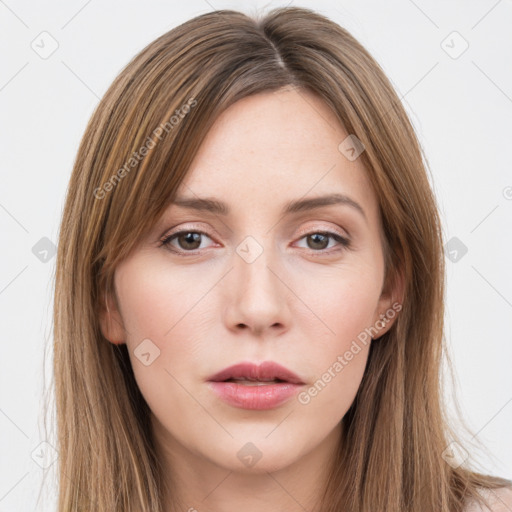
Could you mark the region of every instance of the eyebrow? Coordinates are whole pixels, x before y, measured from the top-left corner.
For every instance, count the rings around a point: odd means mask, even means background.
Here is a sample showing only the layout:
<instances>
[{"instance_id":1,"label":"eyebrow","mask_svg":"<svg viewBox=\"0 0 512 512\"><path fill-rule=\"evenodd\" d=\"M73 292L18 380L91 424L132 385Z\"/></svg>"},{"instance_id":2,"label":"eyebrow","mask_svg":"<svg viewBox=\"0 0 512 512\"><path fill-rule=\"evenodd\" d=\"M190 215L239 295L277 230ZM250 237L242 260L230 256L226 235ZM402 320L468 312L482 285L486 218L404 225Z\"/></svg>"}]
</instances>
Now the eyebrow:
<instances>
[{"instance_id":1,"label":"eyebrow","mask_svg":"<svg viewBox=\"0 0 512 512\"><path fill-rule=\"evenodd\" d=\"M367 220L365 212L361 205L349 197L343 194L336 193L305 199L294 200L285 204L281 214L286 215L308 211L326 206L337 205L346 205L351 207L357 211ZM214 214L225 215L229 215L231 210L227 204L215 198L200 198L178 197L170 203L184 208L200 211L207 211Z\"/></svg>"}]
</instances>

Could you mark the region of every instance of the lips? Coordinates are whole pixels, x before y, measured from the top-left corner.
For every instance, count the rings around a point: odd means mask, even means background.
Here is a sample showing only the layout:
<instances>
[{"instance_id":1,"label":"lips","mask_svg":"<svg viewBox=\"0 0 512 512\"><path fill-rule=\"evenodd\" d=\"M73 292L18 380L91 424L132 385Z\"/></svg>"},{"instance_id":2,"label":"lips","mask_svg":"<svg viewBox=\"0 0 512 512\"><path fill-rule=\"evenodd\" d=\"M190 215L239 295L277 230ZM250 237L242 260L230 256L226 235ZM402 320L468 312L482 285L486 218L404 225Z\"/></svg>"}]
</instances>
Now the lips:
<instances>
[{"instance_id":1,"label":"lips","mask_svg":"<svg viewBox=\"0 0 512 512\"><path fill-rule=\"evenodd\" d=\"M242 382L244 381L257 383L284 382L295 384L304 384L296 374L284 367L272 361L266 361L259 365L247 362L241 363L228 367L207 379L212 382Z\"/></svg>"},{"instance_id":2,"label":"lips","mask_svg":"<svg viewBox=\"0 0 512 512\"><path fill-rule=\"evenodd\" d=\"M241 363L227 368L209 378L208 385L218 398L231 406L248 410L262 411L276 408L288 402L301 388L304 384L298 376L286 368L274 362L265 362L258 366L252 363Z\"/></svg>"}]
</instances>

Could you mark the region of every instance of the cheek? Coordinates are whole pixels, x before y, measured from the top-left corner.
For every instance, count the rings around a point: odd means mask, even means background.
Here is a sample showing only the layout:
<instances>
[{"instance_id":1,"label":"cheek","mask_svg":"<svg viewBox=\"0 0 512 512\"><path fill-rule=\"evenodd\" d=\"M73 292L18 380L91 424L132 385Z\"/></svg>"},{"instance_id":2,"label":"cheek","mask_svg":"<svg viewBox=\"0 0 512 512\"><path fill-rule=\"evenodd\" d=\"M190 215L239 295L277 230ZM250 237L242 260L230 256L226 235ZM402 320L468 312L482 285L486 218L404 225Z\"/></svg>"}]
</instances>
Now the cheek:
<instances>
[{"instance_id":1,"label":"cheek","mask_svg":"<svg viewBox=\"0 0 512 512\"><path fill-rule=\"evenodd\" d=\"M337 288L336 292L331 289L330 300L326 302L322 310L324 322L330 329L325 336L315 336L311 329L308 338L315 341L306 349L309 371L308 385L297 397L306 414L311 418L321 418L326 425L334 425L341 420L353 402L361 383L367 361L372 335L367 330L371 325L377 297L377 293L370 293L369 289Z\"/></svg>"},{"instance_id":2,"label":"cheek","mask_svg":"<svg viewBox=\"0 0 512 512\"><path fill-rule=\"evenodd\" d=\"M188 272L182 272L170 271L169 266L161 263L158 259L151 260L141 259L119 269L116 278L116 284L121 300L121 308L124 322L130 344L135 345L144 339L149 338L159 349L164 350L172 339L179 337L179 332L185 330L192 320L197 321L195 316L200 308L199 304L208 291L209 281L204 282Z\"/></svg>"},{"instance_id":3,"label":"cheek","mask_svg":"<svg viewBox=\"0 0 512 512\"><path fill-rule=\"evenodd\" d=\"M204 309L212 302L208 293L212 285L212 278L193 271L192 267L180 272L170 270L168 263L162 262L157 258L152 259L140 257L126 262L118 268L116 275L116 287L121 303L121 311L125 327L128 333L126 342L136 380L141 391L152 408L158 409L158 405L180 400L183 389L182 385L187 385L192 374L197 373L197 362L204 358L204 344L208 342L213 322L218 322L218 315ZM187 399L186 392L182 398Z\"/></svg>"},{"instance_id":4,"label":"cheek","mask_svg":"<svg viewBox=\"0 0 512 512\"><path fill-rule=\"evenodd\" d=\"M320 420L323 424L334 425L342 419L352 404L360 386L368 356L369 344L360 343L341 354L335 354L318 374L316 379L301 391L297 397L299 403L303 408L304 413L315 421ZM349 359L346 357L350 353Z\"/></svg>"},{"instance_id":5,"label":"cheek","mask_svg":"<svg viewBox=\"0 0 512 512\"><path fill-rule=\"evenodd\" d=\"M352 339L356 337L373 323L376 309L378 304L379 296L379 289L375 286L375 282L365 282L361 279L356 282L346 283L347 287L342 285L336 290L332 290L330 295L332 298L329 305L328 314L337 338L340 345L341 349L348 339Z\"/></svg>"},{"instance_id":6,"label":"cheek","mask_svg":"<svg viewBox=\"0 0 512 512\"><path fill-rule=\"evenodd\" d=\"M339 421L349 408L358 390L365 370L378 301L380 294L380 277L374 267L353 266L349 269L348 265L342 271L338 269L336 276L317 276L315 288L307 294L306 287L302 288L302 298L315 314L316 318L311 315L304 315L299 321L301 330L305 335L305 339L310 340L310 345L304 347L304 353L308 354L309 377L308 386L298 398L299 402L307 408L308 414L329 415L331 421Z\"/></svg>"},{"instance_id":7,"label":"cheek","mask_svg":"<svg viewBox=\"0 0 512 512\"><path fill-rule=\"evenodd\" d=\"M297 322L301 324L301 328L309 330L310 339L317 340L316 344L328 353L334 351L345 350L345 346L367 328L373 325L380 295L381 278L375 266L358 264L351 265L347 264L341 268L331 268L328 272L318 273L310 279L304 277L297 285L297 294L310 311L310 314L295 315ZM316 336L313 336L312 330L316 330Z\"/></svg>"}]
</instances>

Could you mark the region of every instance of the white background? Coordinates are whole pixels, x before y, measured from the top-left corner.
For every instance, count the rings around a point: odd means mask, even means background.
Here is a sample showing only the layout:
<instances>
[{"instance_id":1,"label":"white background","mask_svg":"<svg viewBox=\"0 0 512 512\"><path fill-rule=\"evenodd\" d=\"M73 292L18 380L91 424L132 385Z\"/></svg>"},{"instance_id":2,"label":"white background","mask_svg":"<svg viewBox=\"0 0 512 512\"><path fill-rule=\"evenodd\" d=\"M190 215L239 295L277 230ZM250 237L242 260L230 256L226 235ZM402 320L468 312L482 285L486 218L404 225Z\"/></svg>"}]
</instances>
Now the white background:
<instances>
[{"instance_id":1,"label":"white background","mask_svg":"<svg viewBox=\"0 0 512 512\"><path fill-rule=\"evenodd\" d=\"M512 243L512 2L508 0L455 1L395 0L386 2L343 0L335 2L292 1L293 5L314 8L350 31L377 59L402 98L429 161L433 186L440 205L446 241L457 236L469 251L455 263L447 259L447 340L455 366L457 398L475 441L489 448L489 455L479 455L483 471L512 479ZM189 18L215 9L234 8L250 14L257 7L273 8L288 2L225 2L218 0L188 0L186 8L174 1L52 0L44 2L0 0L0 148L1 152L0 223L1 229L0 300L2 347L0 362L0 511L54 510L53 498L35 506L43 475L52 471L42 469L34 460L51 460L51 448L37 446L44 440L42 399L45 382L42 363L47 352L46 381L50 377L52 294L55 258L42 262L31 250L44 236L56 243L61 212L76 151L87 122L98 101L123 66L149 42ZM58 42L58 49L45 60L30 46L39 42L45 30ZM457 59L450 56L460 51L463 41L451 32L457 31L470 45Z\"/></svg>"}]
</instances>

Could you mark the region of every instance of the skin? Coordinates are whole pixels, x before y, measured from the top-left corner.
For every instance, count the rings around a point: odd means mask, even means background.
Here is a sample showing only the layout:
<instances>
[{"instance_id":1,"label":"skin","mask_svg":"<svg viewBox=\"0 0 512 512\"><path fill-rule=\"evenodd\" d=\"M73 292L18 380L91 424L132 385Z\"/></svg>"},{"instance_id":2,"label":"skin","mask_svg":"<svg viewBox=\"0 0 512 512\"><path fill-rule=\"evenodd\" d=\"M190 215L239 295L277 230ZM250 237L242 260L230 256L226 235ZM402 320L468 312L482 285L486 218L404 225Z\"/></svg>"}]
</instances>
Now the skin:
<instances>
[{"instance_id":1,"label":"skin","mask_svg":"<svg viewBox=\"0 0 512 512\"><path fill-rule=\"evenodd\" d=\"M384 263L378 202L360 158L350 162L337 147L349 135L322 99L310 92L288 88L275 92L255 95L239 101L217 118L177 195L191 197L214 197L228 204L232 212L226 216L170 205L140 246L115 271L116 298L109 297L109 311L101 317L102 334L114 343L127 343L137 384L151 409L155 439L170 481L177 483L173 497L181 500L180 510L216 511L241 510L248 512L264 510L294 511L315 510L341 431L341 420L353 401L364 373L369 346L359 343L361 349L307 405L294 398L273 410L254 411L231 407L214 395L206 383L209 376L240 361L276 361L299 375L308 390L349 348L363 330L374 325L401 297L402 289L384 290ZM345 194L361 205L366 217L349 205L338 204L282 217L281 211L286 202L335 192ZM147 367L133 354L143 339L149 339L161 354ZM264 251L250 263L235 251L249 235ZM236 454L249 441L263 454L256 464L247 467ZM170 246L160 244L165 236L182 230L207 233L196 239L175 237ZM329 231L350 239L349 249L332 238L306 236ZM378 338L392 326L393 318L373 337Z\"/></svg>"}]
</instances>

